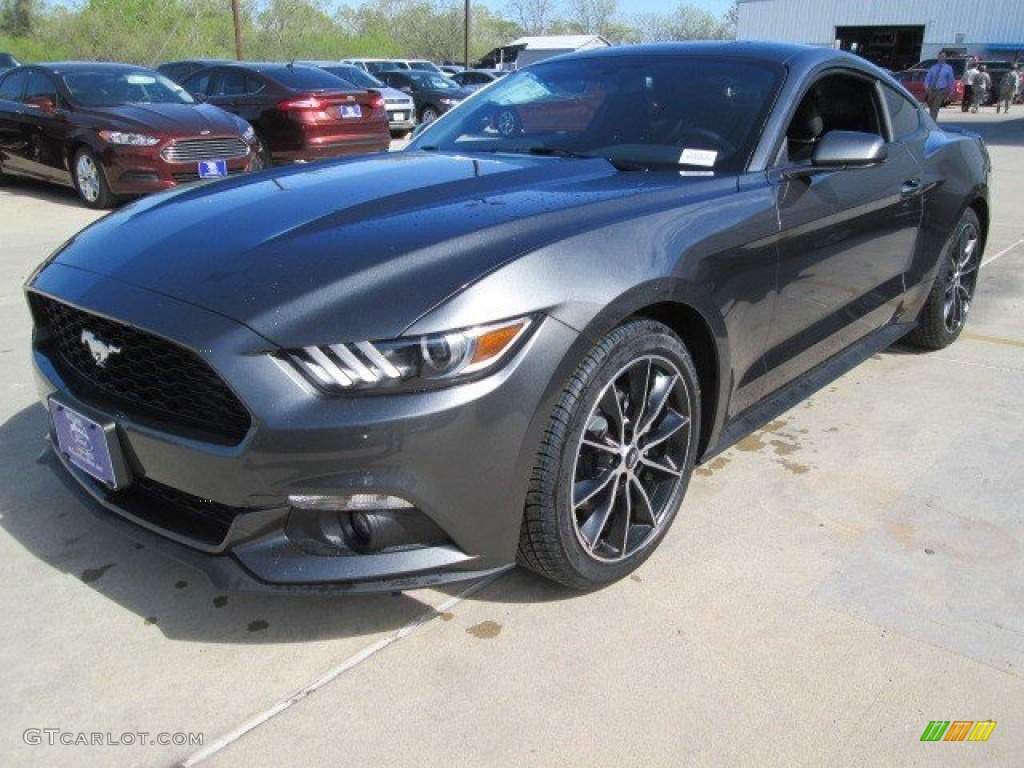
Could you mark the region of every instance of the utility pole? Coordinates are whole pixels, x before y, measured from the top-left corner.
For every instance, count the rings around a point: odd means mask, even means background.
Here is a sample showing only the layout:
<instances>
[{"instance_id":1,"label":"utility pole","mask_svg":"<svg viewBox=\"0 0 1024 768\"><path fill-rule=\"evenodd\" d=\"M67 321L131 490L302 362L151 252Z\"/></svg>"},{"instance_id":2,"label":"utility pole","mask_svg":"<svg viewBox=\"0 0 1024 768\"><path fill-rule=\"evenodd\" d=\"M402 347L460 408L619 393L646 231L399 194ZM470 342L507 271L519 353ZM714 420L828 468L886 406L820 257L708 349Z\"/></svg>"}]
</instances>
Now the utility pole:
<instances>
[{"instance_id":1,"label":"utility pole","mask_svg":"<svg viewBox=\"0 0 1024 768\"><path fill-rule=\"evenodd\" d=\"M240 12L240 0L231 0L231 4L233 17L235 44L236 59L240 61L244 60L244 47L242 35Z\"/></svg>"},{"instance_id":2,"label":"utility pole","mask_svg":"<svg viewBox=\"0 0 1024 768\"><path fill-rule=\"evenodd\" d=\"M470 0L465 0L464 7L464 66L468 69L470 66L469 49L470 41Z\"/></svg>"}]
</instances>

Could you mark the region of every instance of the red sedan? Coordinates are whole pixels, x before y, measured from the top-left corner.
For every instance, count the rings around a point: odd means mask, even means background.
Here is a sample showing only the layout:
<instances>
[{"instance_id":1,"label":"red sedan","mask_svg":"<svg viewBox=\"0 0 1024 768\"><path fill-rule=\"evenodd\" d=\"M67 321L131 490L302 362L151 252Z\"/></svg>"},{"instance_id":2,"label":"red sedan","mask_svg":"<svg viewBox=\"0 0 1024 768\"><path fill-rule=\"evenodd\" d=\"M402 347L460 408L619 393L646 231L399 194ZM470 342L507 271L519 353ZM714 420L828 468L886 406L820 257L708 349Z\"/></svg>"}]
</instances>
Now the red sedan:
<instances>
[{"instance_id":1,"label":"red sedan","mask_svg":"<svg viewBox=\"0 0 1024 768\"><path fill-rule=\"evenodd\" d=\"M928 70L921 68L912 68L892 75L920 102L927 103L925 81ZM963 101L963 84L960 78L955 81L953 94L946 104L957 104Z\"/></svg>"},{"instance_id":2,"label":"red sedan","mask_svg":"<svg viewBox=\"0 0 1024 768\"><path fill-rule=\"evenodd\" d=\"M76 188L83 202L91 208L110 208L123 196L138 195L172 187L183 182L240 173L260 166L258 139L247 122L214 106L199 104L179 86L154 71L133 65L87 62L66 62L18 67L0 76L0 182L8 176L28 176Z\"/></svg>"},{"instance_id":3,"label":"red sedan","mask_svg":"<svg viewBox=\"0 0 1024 768\"><path fill-rule=\"evenodd\" d=\"M246 62L213 66L190 75L182 84L188 91L243 118L253 125L265 150L265 163L307 161L344 155L388 150L390 143L390 132L383 97L379 91L359 87L318 67L288 64Z\"/></svg>"}]
</instances>

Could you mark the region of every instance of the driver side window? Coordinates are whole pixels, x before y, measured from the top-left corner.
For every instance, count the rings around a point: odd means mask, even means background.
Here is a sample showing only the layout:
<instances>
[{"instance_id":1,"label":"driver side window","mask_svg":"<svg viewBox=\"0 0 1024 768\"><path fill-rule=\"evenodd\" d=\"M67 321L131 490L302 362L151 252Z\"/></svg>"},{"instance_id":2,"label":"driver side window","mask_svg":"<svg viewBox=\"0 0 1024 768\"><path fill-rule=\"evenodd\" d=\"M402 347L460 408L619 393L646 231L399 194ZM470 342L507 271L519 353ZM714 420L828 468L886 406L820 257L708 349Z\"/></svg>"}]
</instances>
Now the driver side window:
<instances>
[{"instance_id":1,"label":"driver side window","mask_svg":"<svg viewBox=\"0 0 1024 768\"><path fill-rule=\"evenodd\" d=\"M778 164L784 164L808 162L812 157L815 147L826 134L833 130L854 131L873 134L885 138L877 98L877 94L873 81L850 74L831 74L823 77L814 83L801 99L787 129L785 139L779 153Z\"/></svg>"}]
</instances>

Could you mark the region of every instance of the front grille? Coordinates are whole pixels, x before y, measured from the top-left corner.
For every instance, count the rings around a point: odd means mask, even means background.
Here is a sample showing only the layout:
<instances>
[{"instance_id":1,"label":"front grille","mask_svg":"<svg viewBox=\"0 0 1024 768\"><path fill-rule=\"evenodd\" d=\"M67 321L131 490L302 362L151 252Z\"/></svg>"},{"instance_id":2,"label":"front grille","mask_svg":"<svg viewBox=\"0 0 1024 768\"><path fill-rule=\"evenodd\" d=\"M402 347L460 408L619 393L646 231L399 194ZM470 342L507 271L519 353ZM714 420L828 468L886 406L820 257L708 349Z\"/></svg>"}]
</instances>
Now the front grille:
<instances>
[{"instance_id":1,"label":"front grille","mask_svg":"<svg viewBox=\"0 0 1024 768\"><path fill-rule=\"evenodd\" d=\"M237 138L221 138L176 140L162 150L161 155L167 162L177 163L196 162L205 160L232 159L246 156L249 150L248 146L242 139Z\"/></svg>"},{"instance_id":2,"label":"front grille","mask_svg":"<svg viewBox=\"0 0 1024 768\"><path fill-rule=\"evenodd\" d=\"M218 436L233 444L240 442L250 428L250 416L240 401L215 372L196 354L178 345L147 332L86 312L33 292L31 298L40 332L40 343L52 347L52 360L74 391L85 399L97 396L129 412L156 419L187 431ZM116 350L100 365L95 361L92 349L98 342Z\"/></svg>"},{"instance_id":3,"label":"front grille","mask_svg":"<svg viewBox=\"0 0 1024 768\"><path fill-rule=\"evenodd\" d=\"M199 181L201 177L196 173L173 173L172 178L178 183L183 183ZM244 169L229 169L227 176L237 176L244 172ZM209 177L202 180L214 180L219 177Z\"/></svg>"},{"instance_id":4,"label":"front grille","mask_svg":"<svg viewBox=\"0 0 1024 768\"><path fill-rule=\"evenodd\" d=\"M116 505L132 515L165 530L215 546L223 542L235 518L249 509L237 508L199 498L144 477L136 477L128 488L117 491L106 491L106 497Z\"/></svg>"}]
</instances>

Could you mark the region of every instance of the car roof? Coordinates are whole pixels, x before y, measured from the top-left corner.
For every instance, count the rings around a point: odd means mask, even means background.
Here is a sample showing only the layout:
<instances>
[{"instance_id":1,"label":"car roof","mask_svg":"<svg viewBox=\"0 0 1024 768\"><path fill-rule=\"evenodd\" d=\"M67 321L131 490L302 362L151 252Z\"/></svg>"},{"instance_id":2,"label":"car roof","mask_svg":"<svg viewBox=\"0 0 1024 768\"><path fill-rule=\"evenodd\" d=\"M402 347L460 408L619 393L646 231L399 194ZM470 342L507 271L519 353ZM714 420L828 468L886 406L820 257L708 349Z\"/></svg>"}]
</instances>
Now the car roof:
<instances>
[{"instance_id":1,"label":"car roof","mask_svg":"<svg viewBox=\"0 0 1024 768\"><path fill-rule=\"evenodd\" d=\"M190 59L173 60L162 62L158 67L187 64L194 64L213 65L227 63L235 63L236 60L220 58L196 58Z\"/></svg>"},{"instance_id":2,"label":"car roof","mask_svg":"<svg viewBox=\"0 0 1024 768\"><path fill-rule=\"evenodd\" d=\"M71 61L59 61L57 62L42 62L38 64L25 66L37 66L48 69L53 72L59 74L81 71L109 71L113 72L124 71L156 71L151 68L140 65L117 62Z\"/></svg>"}]
</instances>

